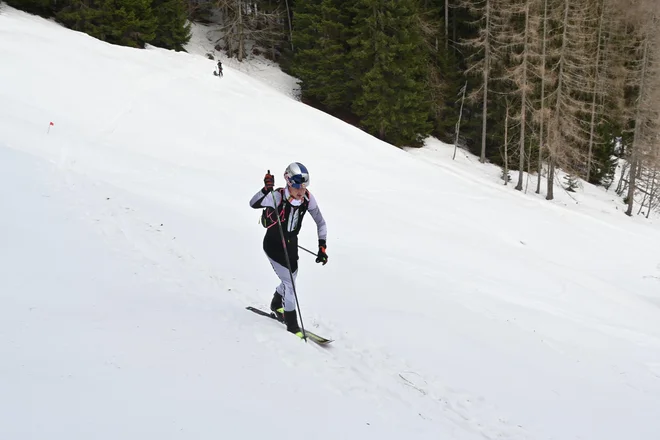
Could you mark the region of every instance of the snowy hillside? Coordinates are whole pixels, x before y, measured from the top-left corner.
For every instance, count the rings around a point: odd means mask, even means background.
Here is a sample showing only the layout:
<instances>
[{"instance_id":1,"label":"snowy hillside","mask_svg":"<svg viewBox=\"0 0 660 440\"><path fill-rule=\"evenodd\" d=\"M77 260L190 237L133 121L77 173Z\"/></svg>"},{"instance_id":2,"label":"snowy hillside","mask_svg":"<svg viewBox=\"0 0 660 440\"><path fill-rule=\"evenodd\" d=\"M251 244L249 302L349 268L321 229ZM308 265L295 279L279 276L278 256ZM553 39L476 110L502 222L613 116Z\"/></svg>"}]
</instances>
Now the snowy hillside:
<instances>
[{"instance_id":1,"label":"snowy hillside","mask_svg":"<svg viewBox=\"0 0 660 440\"><path fill-rule=\"evenodd\" d=\"M476 165L463 155L451 162L451 149L430 140L428 148L410 153L391 147L342 122L292 99L285 84L276 85L227 64L222 80L211 75L215 63L202 55L116 47L4 6L0 10L0 410L0 439L383 439L530 439L657 440L660 425L660 231L657 224L618 213L613 195L589 186L576 205L563 195L554 203L501 186L487 166ZM336 341L327 349L300 341L272 321L245 311L247 305L267 307L277 280L261 249L263 230L248 203L269 168L280 185L285 166L294 160L304 163L311 172L311 188L328 223L328 265L316 265L312 256L301 252L298 289L305 326ZM316 241L314 222L306 218L299 244L314 250Z\"/></svg>"}]
</instances>

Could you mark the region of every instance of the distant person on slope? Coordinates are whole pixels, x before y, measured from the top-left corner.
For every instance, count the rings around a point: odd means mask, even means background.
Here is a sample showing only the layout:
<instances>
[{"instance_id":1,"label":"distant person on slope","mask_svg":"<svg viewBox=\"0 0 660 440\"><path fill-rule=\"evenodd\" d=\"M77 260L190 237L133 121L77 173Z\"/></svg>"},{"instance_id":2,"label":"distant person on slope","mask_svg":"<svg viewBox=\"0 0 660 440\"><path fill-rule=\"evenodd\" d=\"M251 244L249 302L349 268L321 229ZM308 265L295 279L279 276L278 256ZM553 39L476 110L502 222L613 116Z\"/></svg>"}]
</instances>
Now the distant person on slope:
<instances>
[{"instance_id":1,"label":"distant person on slope","mask_svg":"<svg viewBox=\"0 0 660 440\"><path fill-rule=\"evenodd\" d=\"M219 59L217 65L218 69L218 73L217 76L222 77L223 75L223 69L222 64L220 60Z\"/></svg>"},{"instance_id":2,"label":"distant person on slope","mask_svg":"<svg viewBox=\"0 0 660 440\"><path fill-rule=\"evenodd\" d=\"M274 189L274 177L268 172L264 178L264 187L250 199L250 206L255 209L264 209L262 216L262 224L267 229L263 242L263 248L275 272L281 281L273 296L270 307L280 321L287 325L287 330L302 338L303 336L297 320L296 305L293 288L298 268L298 237L304 214L308 211L316 223L318 236L318 250L316 262L325 265L328 259L326 252L326 239L327 231L326 224L314 196L306 189L309 183L309 174L307 169L302 163L294 162L287 167L284 176L287 187ZM290 273L287 265L283 242L276 215L279 216L290 265Z\"/></svg>"}]
</instances>

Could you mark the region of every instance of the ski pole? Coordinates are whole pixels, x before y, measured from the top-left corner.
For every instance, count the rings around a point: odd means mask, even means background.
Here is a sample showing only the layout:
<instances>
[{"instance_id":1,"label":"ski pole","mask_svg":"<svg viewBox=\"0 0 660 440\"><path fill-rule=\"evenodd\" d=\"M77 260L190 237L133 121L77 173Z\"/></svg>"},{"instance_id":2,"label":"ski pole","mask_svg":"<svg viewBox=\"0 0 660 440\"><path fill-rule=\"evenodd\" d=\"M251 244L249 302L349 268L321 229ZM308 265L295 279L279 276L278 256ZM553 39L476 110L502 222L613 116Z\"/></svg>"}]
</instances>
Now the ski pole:
<instances>
[{"instance_id":1,"label":"ski pole","mask_svg":"<svg viewBox=\"0 0 660 440\"><path fill-rule=\"evenodd\" d=\"M303 320L302 315L299 304L296 291L295 282L292 274L290 261L287 248L279 213L277 207L275 200L275 195L273 189L271 189L271 195L275 209L275 212L279 229L288 270L293 288L293 291L297 310L300 317L300 322L303 335L303 339L307 342L307 337L304 328ZM268 170L268 174L270 174L270 170Z\"/></svg>"},{"instance_id":2,"label":"ski pole","mask_svg":"<svg viewBox=\"0 0 660 440\"><path fill-rule=\"evenodd\" d=\"M317 254L299 245L298 246L299 248L315 256L316 258Z\"/></svg>"}]
</instances>

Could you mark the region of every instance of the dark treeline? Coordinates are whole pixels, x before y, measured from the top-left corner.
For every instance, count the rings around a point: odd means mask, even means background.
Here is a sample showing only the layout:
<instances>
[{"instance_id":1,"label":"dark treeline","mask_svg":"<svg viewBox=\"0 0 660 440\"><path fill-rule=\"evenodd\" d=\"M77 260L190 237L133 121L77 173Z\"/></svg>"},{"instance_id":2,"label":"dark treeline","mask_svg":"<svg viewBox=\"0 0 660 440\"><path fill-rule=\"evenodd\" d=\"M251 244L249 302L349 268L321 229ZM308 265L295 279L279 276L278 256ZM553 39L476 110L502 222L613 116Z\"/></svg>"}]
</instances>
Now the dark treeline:
<instances>
[{"instance_id":1,"label":"dark treeline","mask_svg":"<svg viewBox=\"0 0 660 440\"><path fill-rule=\"evenodd\" d=\"M145 43L180 50L189 37L188 20L218 23L220 31L216 47L240 61L255 53L276 61L287 72L300 79L302 100L396 146L420 146L429 135L454 143L503 168L503 179L520 190L529 188L531 179L523 181L523 170L537 176L530 187L541 193L542 176L546 177L545 197L552 200L554 176L559 168L569 174L564 186L571 191L582 180L615 188L628 204L627 214L632 215L634 198L651 209L659 201L660 75L660 21L655 0L219 0L9 0L10 5L56 19L67 26L116 44L142 47ZM617 182L614 173L618 158L625 158L626 170Z\"/></svg>"},{"instance_id":2,"label":"dark treeline","mask_svg":"<svg viewBox=\"0 0 660 440\"><path fill-rule=\"evenodd\" d=\"M280 63L284 70L301 79L302 100L397 146L420 146L427 136L432 135L471 150L483 160L503 166L503 178L521 190L531 184L523 179L523 170L537 176L531 187L541 193L541 176L546 176L546 197L552 200L554 177L559 168L569 173L565 186L572 191L581 179L597 184L613 185L629 204L628 214L632 214L633 195L643 194L648 206L657 195L658 148L654 140L658 135L656 92L660 83L657 63L660 53L657 8L653 0L227 0L218 0L209 8L202 2L189 3L190 12L202 15L216 11L224 32L218 47L241 60L251 52L261 53ZM625 157L630 166L624 177L615 183L614 173L618 157ZM461 102L463 87L466 92L465 102ZM455 131L460 116L460 133Z\"/></svg>"},{"instance_id":3,"label":"dark treeline","mask_svg":"<svg viewBox=\"0 0 660 440\"><path fill-rule=\"evenodd\" d=\"M110 43L132 47L143 48L145 44L181 51L190 38L190 25L188 21L186 0L6 0L8 4L19 9L48 18L52 17L68 28L86 33L96 38Z\"/></svg>"}]
</instances>

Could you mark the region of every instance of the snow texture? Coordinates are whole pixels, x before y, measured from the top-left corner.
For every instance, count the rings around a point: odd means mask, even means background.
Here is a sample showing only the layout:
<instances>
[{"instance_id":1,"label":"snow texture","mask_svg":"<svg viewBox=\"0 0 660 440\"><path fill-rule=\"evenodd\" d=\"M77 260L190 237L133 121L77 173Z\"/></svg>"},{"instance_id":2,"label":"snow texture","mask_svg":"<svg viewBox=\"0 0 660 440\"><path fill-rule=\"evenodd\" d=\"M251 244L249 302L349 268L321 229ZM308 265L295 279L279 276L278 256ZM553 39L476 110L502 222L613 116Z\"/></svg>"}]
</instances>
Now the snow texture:
<instances>
[{"instance_id":1,"label":"snow texture","mask_svg":"<svg viewBox=\"0 0 660 440\"><path fill-rule=\"evenodd\" d=\"M0 413L0 439L339 439L529 439L658 440L660 433L660 232L656 219L626 218L620 198L588 184L571 198L559 188L554 202L501 185L498 168L481 164L461 150L452 162L452 147L430 139L422 150L400 150L293 99L296 81L262 62L257 69L226 62L224 79L212 76L215 62L205 57L203 34L194 38L198 52L180 53L154 48L139 50L113 46L5 6L0 13ZM302 161L311 172L311 187L328 223L328 265L316 265L312 256L301 252L298 290L305 326L336 341L328 348L307 344L282 330L282 325L244 310L246 306L267 307L277 280L260 246L264 231L248 201L269 168L281 185L284 168L292 161ZM316 231L309 217L303 226L299 244L315 250Z\"/></svg>"}]
</instances>

